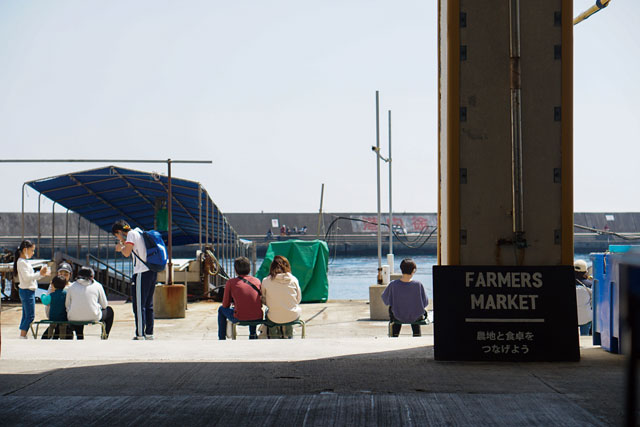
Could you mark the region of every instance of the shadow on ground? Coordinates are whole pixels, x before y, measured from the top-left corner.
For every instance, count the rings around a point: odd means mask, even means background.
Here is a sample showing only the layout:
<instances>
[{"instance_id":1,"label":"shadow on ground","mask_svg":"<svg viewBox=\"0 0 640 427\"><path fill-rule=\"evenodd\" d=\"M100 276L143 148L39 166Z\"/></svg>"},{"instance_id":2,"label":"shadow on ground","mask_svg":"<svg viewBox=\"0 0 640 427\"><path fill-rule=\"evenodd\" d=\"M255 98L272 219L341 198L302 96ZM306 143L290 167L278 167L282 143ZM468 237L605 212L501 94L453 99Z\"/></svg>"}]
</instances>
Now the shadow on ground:
<instances>
[{"instance_id":1,"label":"shadow on ground","mask_svg":"<svg viewBox=\"0 0 640 427\"><path fill-rule=\"evenodd\" d=\"M202 362L120 363L87 366L75 366L43 371L41 366L33 366L37 373L0 375L0 388L3 425L52 423L58 425L102 424L209 425L398 425L619 425L623 412L624 358L596 349L582 350L582 361L573 363L501 363L437 362L433 360L433 346L420 348L296 362Z\"/></svg>"}]
</instances>

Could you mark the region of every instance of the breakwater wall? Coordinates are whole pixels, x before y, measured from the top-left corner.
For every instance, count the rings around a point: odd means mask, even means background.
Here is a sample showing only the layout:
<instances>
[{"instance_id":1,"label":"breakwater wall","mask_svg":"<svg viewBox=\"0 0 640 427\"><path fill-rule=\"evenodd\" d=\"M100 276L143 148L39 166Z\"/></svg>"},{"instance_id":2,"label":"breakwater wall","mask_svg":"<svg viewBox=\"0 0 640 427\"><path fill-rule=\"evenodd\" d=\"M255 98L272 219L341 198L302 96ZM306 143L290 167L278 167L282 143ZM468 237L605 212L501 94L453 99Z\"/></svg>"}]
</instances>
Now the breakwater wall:
<instances>
[{"instance_id":1,"label":"breakwater wall","mask_svg":"<svg viewBox=\"0 0 640 427\"><path fill-rule=\"evenodd\" d=\"M262 213L225 213L226 218L242 238L255 242L259 256L263 255L271 241L297 238L304 240L326 237L333 255L341 256L375 255L377 251L377 214L372 212L326 213L320 216L316 213ZM73 213L46 213L24 213L24 232L26 237L35 241L40 234L42 257L53 248L66 248L71 253L85 254L89 249L114 243L113 237L107 232L96 227ZM429 235L437 225L437 213L394 213L394 229L398 235L394 240L394 253L399 255L424 254L435 254L437 250L436 234ZM574 224L596 230L618 233L624 236L640 236L640 213L618 212L580 212L574 214ZM576 253L600 252L606 250L609 244L622 244L635 243L640 244L640 240L629 241L611 234L605 234L576 227L573 232ZM13 249L21 239L23 219L21 213L0 213L0 248ZM174 248L174 257L186 257L195 252L197 245ZM388 227L383 226L383 254L388 250ZM388 215L382 214L382 223L387 224ZM305 227L307 232L301 235L299 230ZM285 230L284 236L280 232L283 226Z\"/></svg>"},{"instance_id":2,"label":"breakwater wall","mask_svg":"<svg viewBox=\"0 0 640 427\"><path fill-rule=\"evenodd\" d=\"M377 214L369 212L352 213L326 213L321 216L316 213L226 213L227 218L241 236L256 243L259 255L265 251L270 241L289 238L312 239L318 236L323 239L329 230L327 239L332 253L340 256L373 255L377 254ZM640 240L630 241L612 234L603 234L592 230L599 230L609 233L617 233L626 237L640 237L640 213L628 212L576 212L574 216L574 222L578 227L574 227L574 247L576 253L604 252L610 244L640 244ZM437 250L436 233L427 239L428 234L437 226L437 213L401 212L393 215L394 230L399 234L394 240L394 253L399 255L424 254L435 254ZM388 227L384 226L382 230L383 253L387 253L388 243ZM283 226L292 230L290 234L281 236L279 230ZM295 234L294 230L307 226L306 235ZM385 225L388 221L388 215L383 214L381 220ZM271 238L266 237L269 230L273 234ZM336 218L347 218L338 220L331 225Z\"/></svg>"}]
</instances>

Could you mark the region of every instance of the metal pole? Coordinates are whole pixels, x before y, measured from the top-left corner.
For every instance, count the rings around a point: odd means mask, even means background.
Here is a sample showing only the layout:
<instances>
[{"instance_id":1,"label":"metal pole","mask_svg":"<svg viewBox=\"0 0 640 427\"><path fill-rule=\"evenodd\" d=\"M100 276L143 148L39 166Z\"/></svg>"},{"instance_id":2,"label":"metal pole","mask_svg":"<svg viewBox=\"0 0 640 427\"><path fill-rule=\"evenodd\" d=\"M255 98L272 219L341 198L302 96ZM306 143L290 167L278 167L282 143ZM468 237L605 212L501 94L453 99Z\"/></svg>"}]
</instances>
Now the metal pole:
<instances>
[{"instance_id":1,"label":"metal pole","mask_svg":"<svg viewBox=\"0 0 640 427\"><path fill-rule=\"evenodd\" d=\"M80 253L80 220L81 218L78 214L77 216L77 251L76 258L79 259Z\"/></svg>"},{"instance_id":2,"label":"metal pole","mask_svg":"<svg viewBox=\"0 0 640 427\"><path fill-rule=\"evenodd\" d=\"M21 214L22 222L22 240L24 240L25 234L25 228L24 209L24 192L26 183L23 183L22 190L22 212L21 210L22 216Z\"/></svg>"},{"instance_id":3,"label":"metal pole","mask_svg":"<svg viewBox=\"0 0 640 427\"><path fill-rule=\"evenodd\" d=\"M203 248L202 241L202 187L200 184L198 187L198 220L199 228L198 226L199 232L199 248L202 253Z\"/></svg>"},{"instance_id":4,"label":"metal pole","mask_svg":"<svg viewBox=\"0 0 640 427\"><path fill-rule=\"evenodd\" d=\"M223 259L224 263L223 263L225 271L226 271L228 275L228 264L227 266L228 258L228 236L227 223L226 218L224 218L223 225Z\"/></svg>"},{"instance_id":5,"label":"metal pole","mask_svg":"<svg viewBox=\"0 0 640 427\"><path fill-rule=\"evenodd\" d=\"M376 91L376 153L377 175L377 243L378 261L378 265L379 273L382 265L381 260L381 244L382 246L381 237L381 201L380 172L380 158L379 154L380 146L379 113L379 91Z\"/></svg>"},{"instance_id":6,"label":"metal pole","mask_svg":"<svg viewBox=\"0 0 640 427\"><path fill-rule=\"evenodd\" d=\"M172 186L171 163L172 163L171 159L167 159L168 175L168 285L173 285L173 275L172 252Z\"/></svg>"},{"instance_id":7,"label":"metal pole","mask_svg":"<svg viewBox=\"0 0 640 427\"><path fill-rule=\"evenodd\" d=\"M88 220L87 219L88 224L87 235L88 240L87 241L87 248L86 261L86 265L89 266L90 264L91 244L91 227L92 223Z\"/></svg>"},{"instance_id":8,"label":"metal pole","mask_svg":"<svg viewBox=\"0 0 640 427\"><path fill-rule=\"evenodd\" d=\"M225 262L227 274L229 274L229 260L231 252L231 244L230 231L228 227L228 223L225 218Z\"/></svg>"},{"instance_id":9,"label":"metal pole","mask_svg":"<svg viewBox=\"0 0 640 427\"><path fill-rule=\"evenodd\" d=\"M597 0L595 5L590 7L578 16L573 20L573 26L583 21L602 9L608 6L610 0Z\"/></svg>"},{"instance_id":10,"label":"metal pole","mask_svg":"<svg viewBox=\"0 0 640 427\"><path fill-rule=\"evenodd\" d=\"M321 227L322 217L323 201L324 187L324 183L322 183L321 190L320 206L318 220L317 234L317 238L320 239Z\"/></svg>"},{"instance_id":11,"label":"metal pole","mask_svg":"<svg viewBox=\"0 0 640 427\"><path fill-rule=\"evenodd\" d=\"M206 215L206 243L208 246L209 240L209 198L208 193L205 194L206 198L206 211L205 209ZM213 223L212 225L212 232L213 230ZM213 216L213 212L212 210L212 214ZM212 240L213 242L213 238L212 236Z\"/></svg>"},{"instance_id":12,"label":"metal pole","mask_svg":"<svg viewBox=\"0 0 640 427\"><path fill-rule=\"evenodd\" d=\"M37 245L37 258L40 258L40 249L41 229L41 196L42 194L40 192L38 199L38 223L37 221L38 226Z\"/></svg>"},{"instance_id":13,"label":"metal pole","mask_svg":"<svg viewBox=\"0 0 640 427\"><path fill-rule=\"evenodd\" d=\"M524 240L523 219L523 187L522 178L523 174L522 161L522 128L521 105L521 78L520 55L520 0L510 0L510 62L511 122L512 160L512 198L513 220L512 226L514 238L514 245L519 248L523 248L526 244Z\"/></svg>"},{"instance_id":14,"label":"metal pole","mask_svg":"<svg viewBox=\"0 0 640 427\"><path fill-rule=\"evenodd\" d=\"M69 214L69 210L68 208L66 212L65 225L65 254L68 254L68 224Z\"/></svg>"},{"instance_id":15,"label":"metal pole","mask_svg":"<svg viewBox=\"0 0 640 427\"><path fill-rule=\"evenodd\" d=\"M52 248L51 255L51 259L55 258L54 257L55 251L55 207L56 203L54 200L52 207L52 233L51 250Z\"/></svg>"},{"instance_id":16,"label":"metal pole","mask_svg":"<svg viewBox=\"0 0 640 427\"><path fill-rule=\"evenodd\" d=\"M215 241L216 245L216 252L215 254L219 261L222 261L221 254L222 249L221 242L221 238L220 219L218 216L214 216L215 212L212 205L212 241ZM215 231L214 229L215 226Z\"/></svg>"},{"instance_id":17,"label":"metal pole","mask_svg":"<svg viewBox=\"0 0 640 427\"><path fill-rule=\"evenodd\" d=\"M221 218L221 241L220 252L219 261L222 268L226 271L226 268L224 264L225 260L225 237L224 220L225 219Z\"/></svg>"},{"instance_id":18,"label":"metal pole","mask_svg":"<svg viewBox=\"0 0 640 427\"><path fill-rule=\"evenodd\" d=\"M393 255L393 226L392 193L392 144L391 121L391 109L388 112L388 129L389 151L388 157L389 173L389 254ZM393 273L393 265L389 265L390 269Z\"/></svg>"},{"instance_id":19,"label":"metal pole","mask_svg":"<svg viewBox=\"0 0 640 427\"><path fill-rule=\"evenodd\" d=\"M256 267L257 257L257 248L256 243L255 241L251 243L250 251L251 255L252 267L252 274L254 277L257 271Z\"/></svg>"},{"instance_id":20,"label":"metal pole","mask_svg":"<svg viewBox=\"0 0 640 427\"><path fill-rule=\"evenodd\" d=\"M142 163L166 163L168 160L151 160L129 159L0 159L0 163ZM195 164L211 164L212 160L172 160L172 163Z\"/></svg>"},{"instance_id":21,"label":"metal pole","mask_svg":"<svg viewBox=\"0 0 640 427\"><path fill-rule=\"evenodd\" d=\"M101 238L101 230L99 226L98 225L97 236L97 258L100 259L101 252L100 254L101 247L100 245L101 241L100 236Z\"/></svg>"}]
</instances>

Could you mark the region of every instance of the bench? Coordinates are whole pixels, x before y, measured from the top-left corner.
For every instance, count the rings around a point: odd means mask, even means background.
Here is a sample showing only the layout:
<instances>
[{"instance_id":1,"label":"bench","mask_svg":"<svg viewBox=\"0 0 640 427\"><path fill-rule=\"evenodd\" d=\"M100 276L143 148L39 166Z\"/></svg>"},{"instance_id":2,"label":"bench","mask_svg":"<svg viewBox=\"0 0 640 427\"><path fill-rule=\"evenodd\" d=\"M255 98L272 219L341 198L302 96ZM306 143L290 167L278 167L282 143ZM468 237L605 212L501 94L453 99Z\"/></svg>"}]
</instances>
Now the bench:
<instances>
[{"instance_id":1,"label":"bench","mask_svg":"<svg viewBox=\"0 0 640 427\"><path fill-rule=\"evenodd\" d=\"M249 321L239 321L236 323L232 323L232 334L231 339L235 340L237 336L236 326L258 326L263 324L269 327L282 326L286 326L301 325L302 330L301 339L304 339L306 336L306 325L304 321L300 319L291 322L285 323L275 323L266 319L265 320Z\"/></svg>"},{"instance_id":2,"label":"bench","mask_svg":"<svg viewBox=\"0 0 640 427\"><path fill-rule=\"evenodd\" d=\"M430 324L429 318L425 318L425 319L414 322L407 322L409 323L401 322L398 319L394 320L390 320L388 324L388 336L392 338L392 327L394 324L401 325L422 325L426 326Z\"/></svg>"},{"instance_id":3,"label":"bench","mask_svg":"<svg viewBox=\"0 0 640 427\"><path fill-rule=\"evenodd\" d=\"M42 323L42 325L80 325L84 326L89 325L95 325L100 324L102 329L100 337L103 340L107 339L108 337L106 333L106 326L104 322L98 321L60 321L44 320L40 320L31 324L30 328L34 338L37 339L39 327ZM33 325L37 325L34 331ZM50 337L53 332L49 332Z\"/></svg>"}]
</instances>

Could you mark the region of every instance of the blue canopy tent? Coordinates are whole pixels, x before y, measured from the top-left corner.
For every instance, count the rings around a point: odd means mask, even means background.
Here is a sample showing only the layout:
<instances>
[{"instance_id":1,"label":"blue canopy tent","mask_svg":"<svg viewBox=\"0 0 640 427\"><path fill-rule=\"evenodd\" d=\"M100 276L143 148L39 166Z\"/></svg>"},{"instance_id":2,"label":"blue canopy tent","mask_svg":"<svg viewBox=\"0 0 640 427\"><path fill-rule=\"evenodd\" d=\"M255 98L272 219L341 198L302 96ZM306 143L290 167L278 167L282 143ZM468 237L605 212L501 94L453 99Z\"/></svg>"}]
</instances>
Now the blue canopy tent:
<instances>
[{"instance_id":1,"label":"blue canopy tent","mask_svg":"<svg viewBox=\"0 0 640 427\"><path fill-rule=\"evenodd\" d=\"M112 224L119 219L124 219L133 227L152 229L156 223L157 201L168 200L168 176L111 166L101 168L77 172L32 181L24 183L51 200L56 204L76 213L105 231L110 233ZM238 235L200 183L183 179L172 177L172 243L177 246L208 241L215 244L234 245L238 243ZM163 232L163 238L167 239L167 232Z\"/></svg>"}]
</instances>

